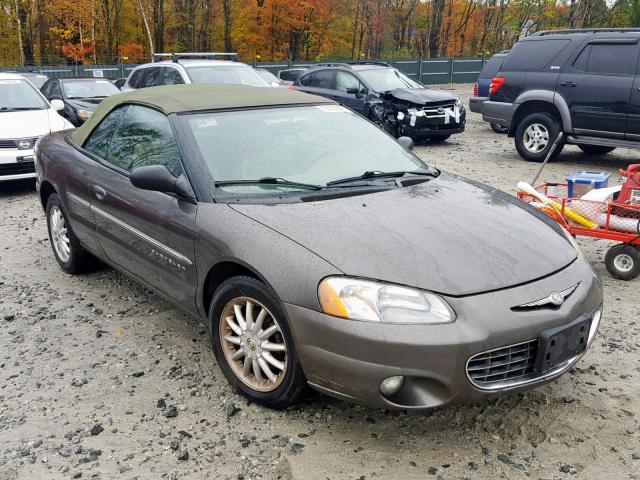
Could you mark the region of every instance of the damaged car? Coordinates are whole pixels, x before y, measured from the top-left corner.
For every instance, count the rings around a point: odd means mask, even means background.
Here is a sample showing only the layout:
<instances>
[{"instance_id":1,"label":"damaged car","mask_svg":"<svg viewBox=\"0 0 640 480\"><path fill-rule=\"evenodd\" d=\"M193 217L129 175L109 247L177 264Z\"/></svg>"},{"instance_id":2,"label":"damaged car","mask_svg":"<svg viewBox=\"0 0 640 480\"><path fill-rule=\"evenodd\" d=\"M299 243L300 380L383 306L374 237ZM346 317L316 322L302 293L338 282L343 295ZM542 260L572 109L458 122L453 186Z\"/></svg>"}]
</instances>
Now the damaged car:
<instances>
[{"instance_id":1,"label":"damaged car","mask_svg":"<svg viewBox=\"0 0 640 480\"><path fill-rule=\"evenodd\" d=\"M364 116L394 137L407 136L415 140L428 140L432 142L441 142L446 140L453 134L461 133L465 130L466 110L456 95L446 91L428 88L384 62L360 62L355 64L343 63L319 64L300 75L294 83L294 88L310 93L330 98Z\"/></svg>"}]
</instances>

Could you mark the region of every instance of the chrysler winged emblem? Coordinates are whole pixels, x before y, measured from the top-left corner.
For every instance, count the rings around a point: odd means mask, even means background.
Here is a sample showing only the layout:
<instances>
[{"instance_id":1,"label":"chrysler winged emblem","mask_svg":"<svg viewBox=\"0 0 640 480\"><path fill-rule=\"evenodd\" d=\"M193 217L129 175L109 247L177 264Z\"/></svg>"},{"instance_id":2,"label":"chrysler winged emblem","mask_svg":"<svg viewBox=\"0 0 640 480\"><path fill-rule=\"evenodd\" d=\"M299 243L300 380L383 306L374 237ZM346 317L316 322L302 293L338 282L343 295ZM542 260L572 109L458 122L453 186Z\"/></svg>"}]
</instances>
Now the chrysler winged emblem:
<instances>
[{"instance_id":1,"label":"chrysler winged emblem","mask_svg":"<svg viewBox=\"0 0 640 480\"><path fill-rule=\"evenodd\" d=\"M539 307L547 305L559 306L563 304L566 299L575 291L579 284L578 283L562 291L558 292L554 292L550 293L547 297L528 303L520 305L514 308L526 308Z\"/></svg>"}]
</instances>

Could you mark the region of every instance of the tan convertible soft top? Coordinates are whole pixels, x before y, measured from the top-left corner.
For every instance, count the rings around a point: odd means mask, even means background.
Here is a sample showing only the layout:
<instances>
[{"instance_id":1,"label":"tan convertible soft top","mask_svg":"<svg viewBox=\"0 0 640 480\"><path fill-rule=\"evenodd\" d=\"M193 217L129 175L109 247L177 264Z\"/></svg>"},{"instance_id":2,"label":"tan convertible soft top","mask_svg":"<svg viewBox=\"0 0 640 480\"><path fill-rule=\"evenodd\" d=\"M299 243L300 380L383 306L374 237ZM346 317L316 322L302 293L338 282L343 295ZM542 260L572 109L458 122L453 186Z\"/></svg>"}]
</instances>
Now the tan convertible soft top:
<instances>
[{"instance_id":1,"label":"tan convertible soft top","mask_svg":"<svg viewBox=\"0 0 640 480\"><path fill-rule=\"evenodd\" d=\"M236 85L220 85L188 84L146 88L111 96L102 101L90 119L72 133L72 137L77 144L82 145L90 133L112 109L122 104L140 104L150 106L167 114L184 112L256 107L309 104L328 103L336 103L331 100L321 97L285 88L265 88Z\"/></svg>"}]
</instances>

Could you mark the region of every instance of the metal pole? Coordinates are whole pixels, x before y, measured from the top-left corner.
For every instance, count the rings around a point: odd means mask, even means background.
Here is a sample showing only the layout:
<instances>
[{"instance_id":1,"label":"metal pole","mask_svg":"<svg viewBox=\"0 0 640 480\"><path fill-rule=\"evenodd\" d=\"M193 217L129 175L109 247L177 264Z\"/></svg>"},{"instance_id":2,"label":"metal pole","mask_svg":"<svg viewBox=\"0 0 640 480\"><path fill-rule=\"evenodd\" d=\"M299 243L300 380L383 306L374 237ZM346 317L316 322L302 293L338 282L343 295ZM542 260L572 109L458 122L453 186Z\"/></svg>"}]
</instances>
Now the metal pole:
<instances>
[{"instance_id":1,"label":"metal pole","mask_svg":"<svg viewBox=\"0 0 640 480\"><path fill-rule=\"evenodd\" d=\"M454 70L455 58L455 54L451 59L450 78L450 84L454 83L453 82Z\"/></svg>"},{"instance_id":2,"label":"metal pole","mask_svg":"<svg viewBox=\"0 0 640 480\"><path fill-rule=\"evenodd\" d=\"M419 81L421 84L422 77L423 59L424 58L420 57L419 62L418 83Z\"/></svg>"},{"instance_id":3,"label":"metal pole","mask_svg":"<svg viewBox=\"0 0 640 480\"><path fill-rule=\"evenodd\" d=\"M530 185L534 187L544 168L553 154L556 149L559 145L563 139L564 134L561 131L556 138L550 149L543 162Z\"/></svg>"}]
</instances>

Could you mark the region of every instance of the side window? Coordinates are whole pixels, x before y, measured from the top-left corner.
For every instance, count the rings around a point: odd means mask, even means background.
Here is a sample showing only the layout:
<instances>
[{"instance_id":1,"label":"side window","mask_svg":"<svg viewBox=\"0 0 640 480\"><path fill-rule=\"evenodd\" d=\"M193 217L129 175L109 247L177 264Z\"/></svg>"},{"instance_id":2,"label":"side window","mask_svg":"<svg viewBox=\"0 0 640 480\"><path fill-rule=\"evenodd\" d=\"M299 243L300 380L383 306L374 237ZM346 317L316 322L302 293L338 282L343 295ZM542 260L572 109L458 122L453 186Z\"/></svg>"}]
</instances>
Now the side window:
<instances>
[{"instance_id":1,"label":"side window","mask_svg":"<svg viewBox=\"0 0 640 480\"><path fill-rule=\"evenodd\" d=\"M591 45L590 44L586 46L575 60L573 64L573 68L580 71L586 72L588 67L590 53L591 49Z\"/></svg>"},{"instance_id":2,"label":"side window","mask_svg":"<svg viewBox=\"0 0 640 480\"><path fill-rule=\"evenodd\" d=\"M132 88L140 88L141 80L142 77L144 72L144 69L138 69L132 73L131 78L129 82L129 86Z\"/></svg>"},{"instance_id":3,"label":"side window","mask_svg":"<svg viewBox=\"0 0 640 480\"><path fill-rule=\"evenodd\" d=\"M314 88L331 89L335 89L335 81L334 83L335 76L335 72L332 70L320 70L307 75L300 80L302 85Z\"/></svg>"},{"instance_id":4,"label":"side window","mask_svg":"<svg viewBox=\"0 0 640 480\"><path fill-rule=\"evenodd\" d=\"M50 99L50 88L52 81L48 81L42 86L41 91L41 93L48 99Z\"/></svg>"},{"instance_id":5,"label":"side window","mask_svg":"<svg viewBox=\"0 0 640 480\"><path fill-rule=\"evenodd\" d=\"M336 90L343 92L347 92L347 90L352 89L356 89L360 92L364 88L356 77L350 73L338 70L336 73Z\"/></svg>"},{"instance_id":6,"label":"side window","mask_svg":"<svg viewBox=\"0 0 640 480\"><path fill-rule=\"evenodd\" d=\"M138 70L141 72L141 76L137 83L137 86L134 88L143 88L156 86L161 85L161 67L150 67Z\"/></svg>"},{"instance_id":7,"label":"side window","mask_svg":"<svg viewBox=\"0 0 640 480\"><path fill-rule=\"evenodd\" d=\"M638 49L637 44L599 44L595 43L591 45L586 71L590 73L600 73L614 75L634 75L636 64L636 58L638 55Z\"/></svg>"},{"instance_id":8,"label":"side window","mask_svg":"<svg viewBox=\"0 0 640 480\"><path fill-rule=\"evenodd\" d=\"M50 86L49 91L49 98L52 99L62 99L62 93L60 85L61 84L57 81L53 81Z\"/></svg>"},{"instance_id":9,"label":"side window","mask_svg":"<svg viewBox=\"0 0 640 480\"><path fill-rule=\"evenodd\" d=\"M165 165L173 175L178 176L183 173L179 151L167 117L163 114L155 110L146 107L131 105L127 110L118 128L111 141L105 160L125 170L130 171L137 167L153 165Z\"/></svg>"},{"instance_id":10,"label":"side window","mask_svg":"<svg viewBox=\"0 0 640 480\"><path fill-rule=\"evenodd\" d=\"M183 84L185 83L180 71L175 68L166 67L162 69L163 71L163 78L162 85L172 85Z\"/></svg>"},{"instance_id":11,"label":"side window","mask_svg":"<svg viewBox=\"0 0 640 480\"><path fill-rule=\"evenodd\" d=\"M85 140L84 148L102 158L106 158L111 140L123 117L128 107L129 106L120 106L109 113L91 133L86 141Z\"/></svg>"}]
</instances>

